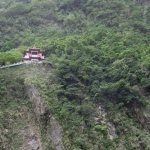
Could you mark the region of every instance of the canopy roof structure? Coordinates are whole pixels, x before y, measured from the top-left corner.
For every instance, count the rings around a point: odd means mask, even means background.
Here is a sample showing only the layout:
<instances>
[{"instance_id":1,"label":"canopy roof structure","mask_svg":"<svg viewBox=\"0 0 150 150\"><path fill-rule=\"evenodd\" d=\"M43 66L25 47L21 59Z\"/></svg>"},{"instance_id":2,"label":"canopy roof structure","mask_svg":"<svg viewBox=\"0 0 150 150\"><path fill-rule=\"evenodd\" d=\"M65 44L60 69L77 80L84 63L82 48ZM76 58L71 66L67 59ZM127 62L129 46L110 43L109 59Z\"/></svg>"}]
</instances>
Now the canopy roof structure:
<instances>
[{"instance_id":1,"label":"canopy roof structure","mask_svg":"<svg viewBox=\"0 0 150 150\"><path fill-rule=\"evenodd\" d=\"M34 47L32 48L28 48L28 49L24 51L24 54L23 61L27 61L38 60L39 61L40 60L44 60L45 58L44 59L44 54L45 50L40 50L42 49Z\"/></svg>"}]
</instances>

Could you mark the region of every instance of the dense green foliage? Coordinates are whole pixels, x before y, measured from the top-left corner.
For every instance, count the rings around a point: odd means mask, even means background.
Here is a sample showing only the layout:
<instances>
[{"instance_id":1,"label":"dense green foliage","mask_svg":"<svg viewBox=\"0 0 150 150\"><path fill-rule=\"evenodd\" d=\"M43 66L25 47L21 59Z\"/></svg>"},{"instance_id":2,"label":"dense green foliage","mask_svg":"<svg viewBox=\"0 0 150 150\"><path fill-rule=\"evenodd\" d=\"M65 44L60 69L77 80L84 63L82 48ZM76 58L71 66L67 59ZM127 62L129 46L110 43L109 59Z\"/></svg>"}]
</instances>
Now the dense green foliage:
<instances>
[{"instance_id":1,"label":"dense green foliage","mask_svg":"<svg viewBox=\"0 0 150 150\"><path fill-rule=\"evenodd\" d=\"M118 149L120 145L124 149L130 150L149 149L149 144L145 141L149 141L148 134L143 128L146 118L141 114L145 120L141 121L142 120L135 111L135 107L142 108L149 107L150 83L150 43L150 5L148 0L70 0L8 0L0 2L0 65L16 62L22 59L22 52L25 48L35 46L40 47L46 50L47 59L53 62L55 70L47 85L45 91L43 91L44 95L48 100L49 107L57 117L65 132L64 136L70 150L92 149L95 144L97 149ZM106 107L109 111L108 116L115 125L118 137L112 142L107 135L106 127L102 125L95 125L91 116L94 106L99 103L104 103Z\"/></svg>"}]
</instances>

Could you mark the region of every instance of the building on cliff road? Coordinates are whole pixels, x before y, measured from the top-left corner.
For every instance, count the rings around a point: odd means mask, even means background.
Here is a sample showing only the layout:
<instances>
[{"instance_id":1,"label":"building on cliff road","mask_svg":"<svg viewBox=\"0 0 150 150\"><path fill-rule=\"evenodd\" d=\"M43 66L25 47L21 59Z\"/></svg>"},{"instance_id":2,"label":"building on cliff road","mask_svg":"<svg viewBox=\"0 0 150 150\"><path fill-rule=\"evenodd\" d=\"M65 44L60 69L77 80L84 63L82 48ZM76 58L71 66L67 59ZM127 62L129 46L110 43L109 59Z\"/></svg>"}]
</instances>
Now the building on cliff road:
<instances>
[{"instance_id":1,"label":"building on cliff road","mask_svg":"<svg viewBox=\"0 0 150 150\"><path fill-rule=\"evenodd\" d=\"M40 50L42 49L34 47L32 48L28 48L28 49L24 51L24 55L23 60L25 62L34 61L38 61L43 60L46 58L44 56L45 50Z\"/></svg>"}]
</instances>

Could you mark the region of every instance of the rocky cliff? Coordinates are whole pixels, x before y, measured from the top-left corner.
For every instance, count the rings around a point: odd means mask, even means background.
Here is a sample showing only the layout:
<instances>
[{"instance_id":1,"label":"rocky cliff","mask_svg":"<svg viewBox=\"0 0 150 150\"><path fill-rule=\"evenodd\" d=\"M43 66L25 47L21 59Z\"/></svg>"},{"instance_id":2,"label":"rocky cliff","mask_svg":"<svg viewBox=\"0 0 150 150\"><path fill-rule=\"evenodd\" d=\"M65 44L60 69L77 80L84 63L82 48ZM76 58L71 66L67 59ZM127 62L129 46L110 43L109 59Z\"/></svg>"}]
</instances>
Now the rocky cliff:
<instances>
[{"instance_id":1,"label":"rocky cliff","mask_svg":"<svg viewBox=\"0 0 150 150\"><path fill-rule=\"evenodd\" d=\"M38 123L41 131L42 132L39 132L41 136L46 136L47 145L48 145L57 150L66 150L66 148L64 146L62 138L62 130L59 124L54 117L50 112L50 111L46 105L46 104L40 95L38 91L35 87L31 82L28 82L26 86L27 92L30 99L32 103L32 108L34 112L36 120L37 120L37 125ZM43 144L43 149L40 143L39 141L38 143L38 138L35 142L35 138L36 137L32 136L31 141L27 142L31 145L32 143L32 147L33 147L37 148L34 150L38 150L45 149L45 147Z\"/></svg>"}]
</instances>

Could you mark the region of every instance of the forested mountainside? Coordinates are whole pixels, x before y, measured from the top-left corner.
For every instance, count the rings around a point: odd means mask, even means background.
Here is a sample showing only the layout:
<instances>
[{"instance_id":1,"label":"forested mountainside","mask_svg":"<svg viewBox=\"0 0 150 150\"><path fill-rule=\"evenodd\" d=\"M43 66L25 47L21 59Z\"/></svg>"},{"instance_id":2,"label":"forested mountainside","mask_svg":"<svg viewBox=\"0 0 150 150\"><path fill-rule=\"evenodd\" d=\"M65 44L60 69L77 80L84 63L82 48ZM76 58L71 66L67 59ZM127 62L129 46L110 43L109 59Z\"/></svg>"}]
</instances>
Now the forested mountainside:
<instances>
[{"instance_id":1,"label":"forested mountainside","mask_svg":"<svg viewBox=\"0 0 150 150\"><path fill-rule=\"evenodd\" d=\"M0 69L0 148L8 150L13 149L30 149L25 144L23 132L27 131L32 126L36 126L34 131L36 136L34 141L27 141L32 145L38 138L39 146L35 148L46 150L54 149L59 150L150 150L150 98L150 43L150 2L147 0L5 0L1 0L0 5L0 65L4 65L20 61L22 60L23 52L26 48L35 46L46 50L47 61L51 61L53 63L44 62L38 71L31 70L37 65L21 66L16 68ZM40 96L43 100L41 106L46 105L45 113L36 115L32 113L38 102L29 100L33 96L25 94L28 82L38 90ZM49 131L54 128L54 122L55 118L58 122L57 127L59 131L59 142L55 142L54 138L50 136ZM24 122L26 115L28 119ZM16 129L17 123L19 128ZM19 113L23 111L23 115Z\"/></svg>"}]
</instances>

